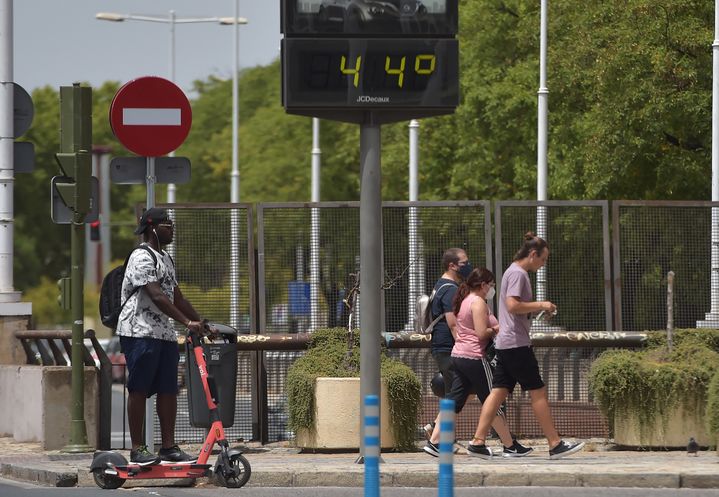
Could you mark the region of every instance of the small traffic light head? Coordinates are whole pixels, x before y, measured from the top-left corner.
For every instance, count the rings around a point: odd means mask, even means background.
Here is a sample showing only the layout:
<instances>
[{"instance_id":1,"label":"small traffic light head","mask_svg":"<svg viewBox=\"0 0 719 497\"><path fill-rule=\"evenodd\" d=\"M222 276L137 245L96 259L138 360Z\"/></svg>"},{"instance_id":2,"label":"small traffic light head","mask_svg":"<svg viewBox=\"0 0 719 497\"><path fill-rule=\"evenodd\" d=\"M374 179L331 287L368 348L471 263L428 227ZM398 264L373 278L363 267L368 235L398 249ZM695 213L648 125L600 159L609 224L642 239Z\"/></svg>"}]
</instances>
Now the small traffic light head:
<instances>
[{"instance_id":1,"label":"small traffic light head","mask_svg":"<svg viewBox=\"0 0 719 497\"><path fill-rule=\"evenodd\" d=\"M98 220L91 223L90 224L90 240L93 241L100 241L101 237L100 232L100 221Z\"/></svg>"},{"instance_id":2,"label":"small traffic light head","mask_svg":"<svg viewBox=\"0 0 719 497\"><path fill-rule=\"evenodd\" d=\"M161 223L169 221L169 218L166 210L161 208L150 208L143 213L137 228L135 231L136 235L143 234L149 226L156 226Z\"/></svg>"}]
</instances>

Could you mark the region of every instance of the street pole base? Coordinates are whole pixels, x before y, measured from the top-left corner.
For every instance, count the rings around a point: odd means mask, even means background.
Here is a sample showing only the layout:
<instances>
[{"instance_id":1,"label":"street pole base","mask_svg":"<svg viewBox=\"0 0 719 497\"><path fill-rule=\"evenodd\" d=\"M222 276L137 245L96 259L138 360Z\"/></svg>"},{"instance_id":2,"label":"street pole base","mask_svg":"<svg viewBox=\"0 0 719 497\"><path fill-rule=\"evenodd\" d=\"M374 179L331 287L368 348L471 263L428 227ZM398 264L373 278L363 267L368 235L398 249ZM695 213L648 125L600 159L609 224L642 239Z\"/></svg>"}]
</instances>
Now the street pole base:
<instances>
[{"instance_id":1,"label":"street pole base","mask_svg":"<svg viewBox=\"0 0 719 497\"><path fill-rule=\"evenodd\" d=\"M88 444L86 425L84 419L73 419L71 422L69 438L70 443L61 449L61 452L72 453L80 453L93 452L95 449Z\"/></svg>"}]
</instances>

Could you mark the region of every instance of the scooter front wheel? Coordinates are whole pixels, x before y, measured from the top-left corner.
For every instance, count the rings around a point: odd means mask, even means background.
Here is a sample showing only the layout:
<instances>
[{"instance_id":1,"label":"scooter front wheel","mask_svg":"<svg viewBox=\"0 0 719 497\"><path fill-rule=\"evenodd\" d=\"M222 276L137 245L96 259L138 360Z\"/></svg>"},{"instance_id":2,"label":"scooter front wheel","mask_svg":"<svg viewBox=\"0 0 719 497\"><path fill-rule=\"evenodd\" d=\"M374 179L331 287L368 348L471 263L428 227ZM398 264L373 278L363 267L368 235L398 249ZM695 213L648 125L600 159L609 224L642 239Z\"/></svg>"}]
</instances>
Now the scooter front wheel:
<instances>
[{"instance_id":1,"label":"scooter front wheel","mask_svg":"<svg viewBox=\"0 0 719 497\"><path fill-rule=\"evenodd\" d=\"M125 479L112 475L107 474L103 469L94 469L93 472L93 477L95 482L97 486L103 489L116 489L120 487L125 483Z\"/></svg>"},{"instance_id":2,"label":"scooter front wheel","mask_svg":"<svg viewBox=\"0 0 719 497\"><path fill-rule=\"evenodd\" d=\"M227 488L239 488L245 485L248 481L251 475L251 469L249 461L242 454L237 454L230 457L230 468L224 468L221 466L216 467L216 477L219 484Z\"/></svg>"}]
</instances>

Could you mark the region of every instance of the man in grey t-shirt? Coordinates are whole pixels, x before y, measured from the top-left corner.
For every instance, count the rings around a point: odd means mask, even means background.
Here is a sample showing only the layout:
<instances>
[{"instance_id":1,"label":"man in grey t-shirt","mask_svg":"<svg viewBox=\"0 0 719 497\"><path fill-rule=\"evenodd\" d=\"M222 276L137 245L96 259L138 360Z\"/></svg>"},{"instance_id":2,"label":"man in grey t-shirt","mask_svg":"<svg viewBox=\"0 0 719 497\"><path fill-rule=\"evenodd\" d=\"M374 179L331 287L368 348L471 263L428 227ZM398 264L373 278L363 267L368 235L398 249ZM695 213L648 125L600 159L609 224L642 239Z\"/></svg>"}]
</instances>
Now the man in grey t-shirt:
<instances>
[{"instance_id":1,"label":"man in grey t-shirt","mask_svg":"<svg viewBox=\"0 0 719 497\"><path fill-rule=\"evenodd\" d=\"M499 317L500 331L495 340L495 349L509 349L519 347L527 347L531 345L529 333L530 329L530 320L527 314L514 314L507 309L507 298L517 299L522 302L531 302L533 298L531 284L527 270L523 268L517 262L513 262L502 276L499 300Z\"/></svg>"},{"instance_id":2,"label":"man in grey t-shirt","mask_svg":"<svg viewBox=\"0 0 719 497\"><path fill-rule=\"evenodd\" d=\"M523 245L514 257L514 261L502 277L499 302L499 314L500 330L495 340L497 352L497 365L495 369L492 384L492 392L483 404L478 425L473 439L468 446L468 454L488 459L492 457L492 451L485 445L485 438L497 410L519 382L522 390L529 392L532 410L548 441L550 459L557 459L581 450L584 446L584 442L568 443L561 439L554 425L548 401L547 390L539 371L538 363L531 345L529 332L530 316L541 311L552 313L556 312L556 306L550 301L534 301L528 271L535 272L545 265L549 255L549 248L545 240L530 232L525 235Z\"/></svg>"}]
</instances>

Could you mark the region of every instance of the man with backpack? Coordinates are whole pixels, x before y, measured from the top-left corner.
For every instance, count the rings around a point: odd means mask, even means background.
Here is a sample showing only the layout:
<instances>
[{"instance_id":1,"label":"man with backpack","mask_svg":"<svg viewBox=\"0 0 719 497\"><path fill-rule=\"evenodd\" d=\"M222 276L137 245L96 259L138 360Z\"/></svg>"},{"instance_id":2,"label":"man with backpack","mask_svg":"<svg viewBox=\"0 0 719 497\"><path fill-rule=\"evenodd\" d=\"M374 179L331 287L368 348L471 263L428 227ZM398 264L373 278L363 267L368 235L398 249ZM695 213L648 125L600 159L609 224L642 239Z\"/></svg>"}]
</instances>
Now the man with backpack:
<instances>
[{"instance_id":1,"label":"man with backpack","mask_svg":"<svg viewBox=\"0 0 719 497\"><path fill-rule=\"evenodd\" d=\"M169 318L198 333L202 326L201 318L179 289L173 259L161 248L174 240L174 224L164 209L152 208L144 212L134 234L143 235L144 243L130 254L125 268L121 295L122 305L115 333L120 336L121 348L125 355L128 372L128 418L132 447L129 461L142 465L156 464L162 460L176 462L192 462L193 458L175 445L174 436L177 406L176 399L178 391L177 380L179 356L176 334ZM157 393L157 412L161 429L162 447L157 456L142 442L142 431L145 418L145 400Z\"/></svg>"},{"instance_id":2,"label":"man with backpack","mask_svg":"<svg viewBox=\"0 0 719 497\"><path fill-rule=\"evenodd\" d=\"M432 321L437 320L431 328L431 353L444 380L444 397L450 392L454 378L454 372L451 357L451 352L454 346L456 333L456 317L453 311L453 299L460 283L468 277L473 268L464 249L458 248L450 248L445 251L442 257L442 263L443 273L434 286L430 306ZM429 439L437 420L424 426L425 433Z\"/></svg>"},{"instance_id":3,"label":"man with backpack","mask_svg":"<svg viewBox=\"0 0 719 497\"><path fill-rule=\"evenodd\" d=\"M453 299L459 284L470 274L473 269L464 250L460 248L450 248L445 251L442 258L443 273L434 286L431 304L431 312L433 320L439 318L432 330L431 353L437 365L443 376L445 385L445 394L450 392L454 375L451 363L451 352L454 345L455 335L456 317L453 312Z\"/></svg>"}]
</instances>

